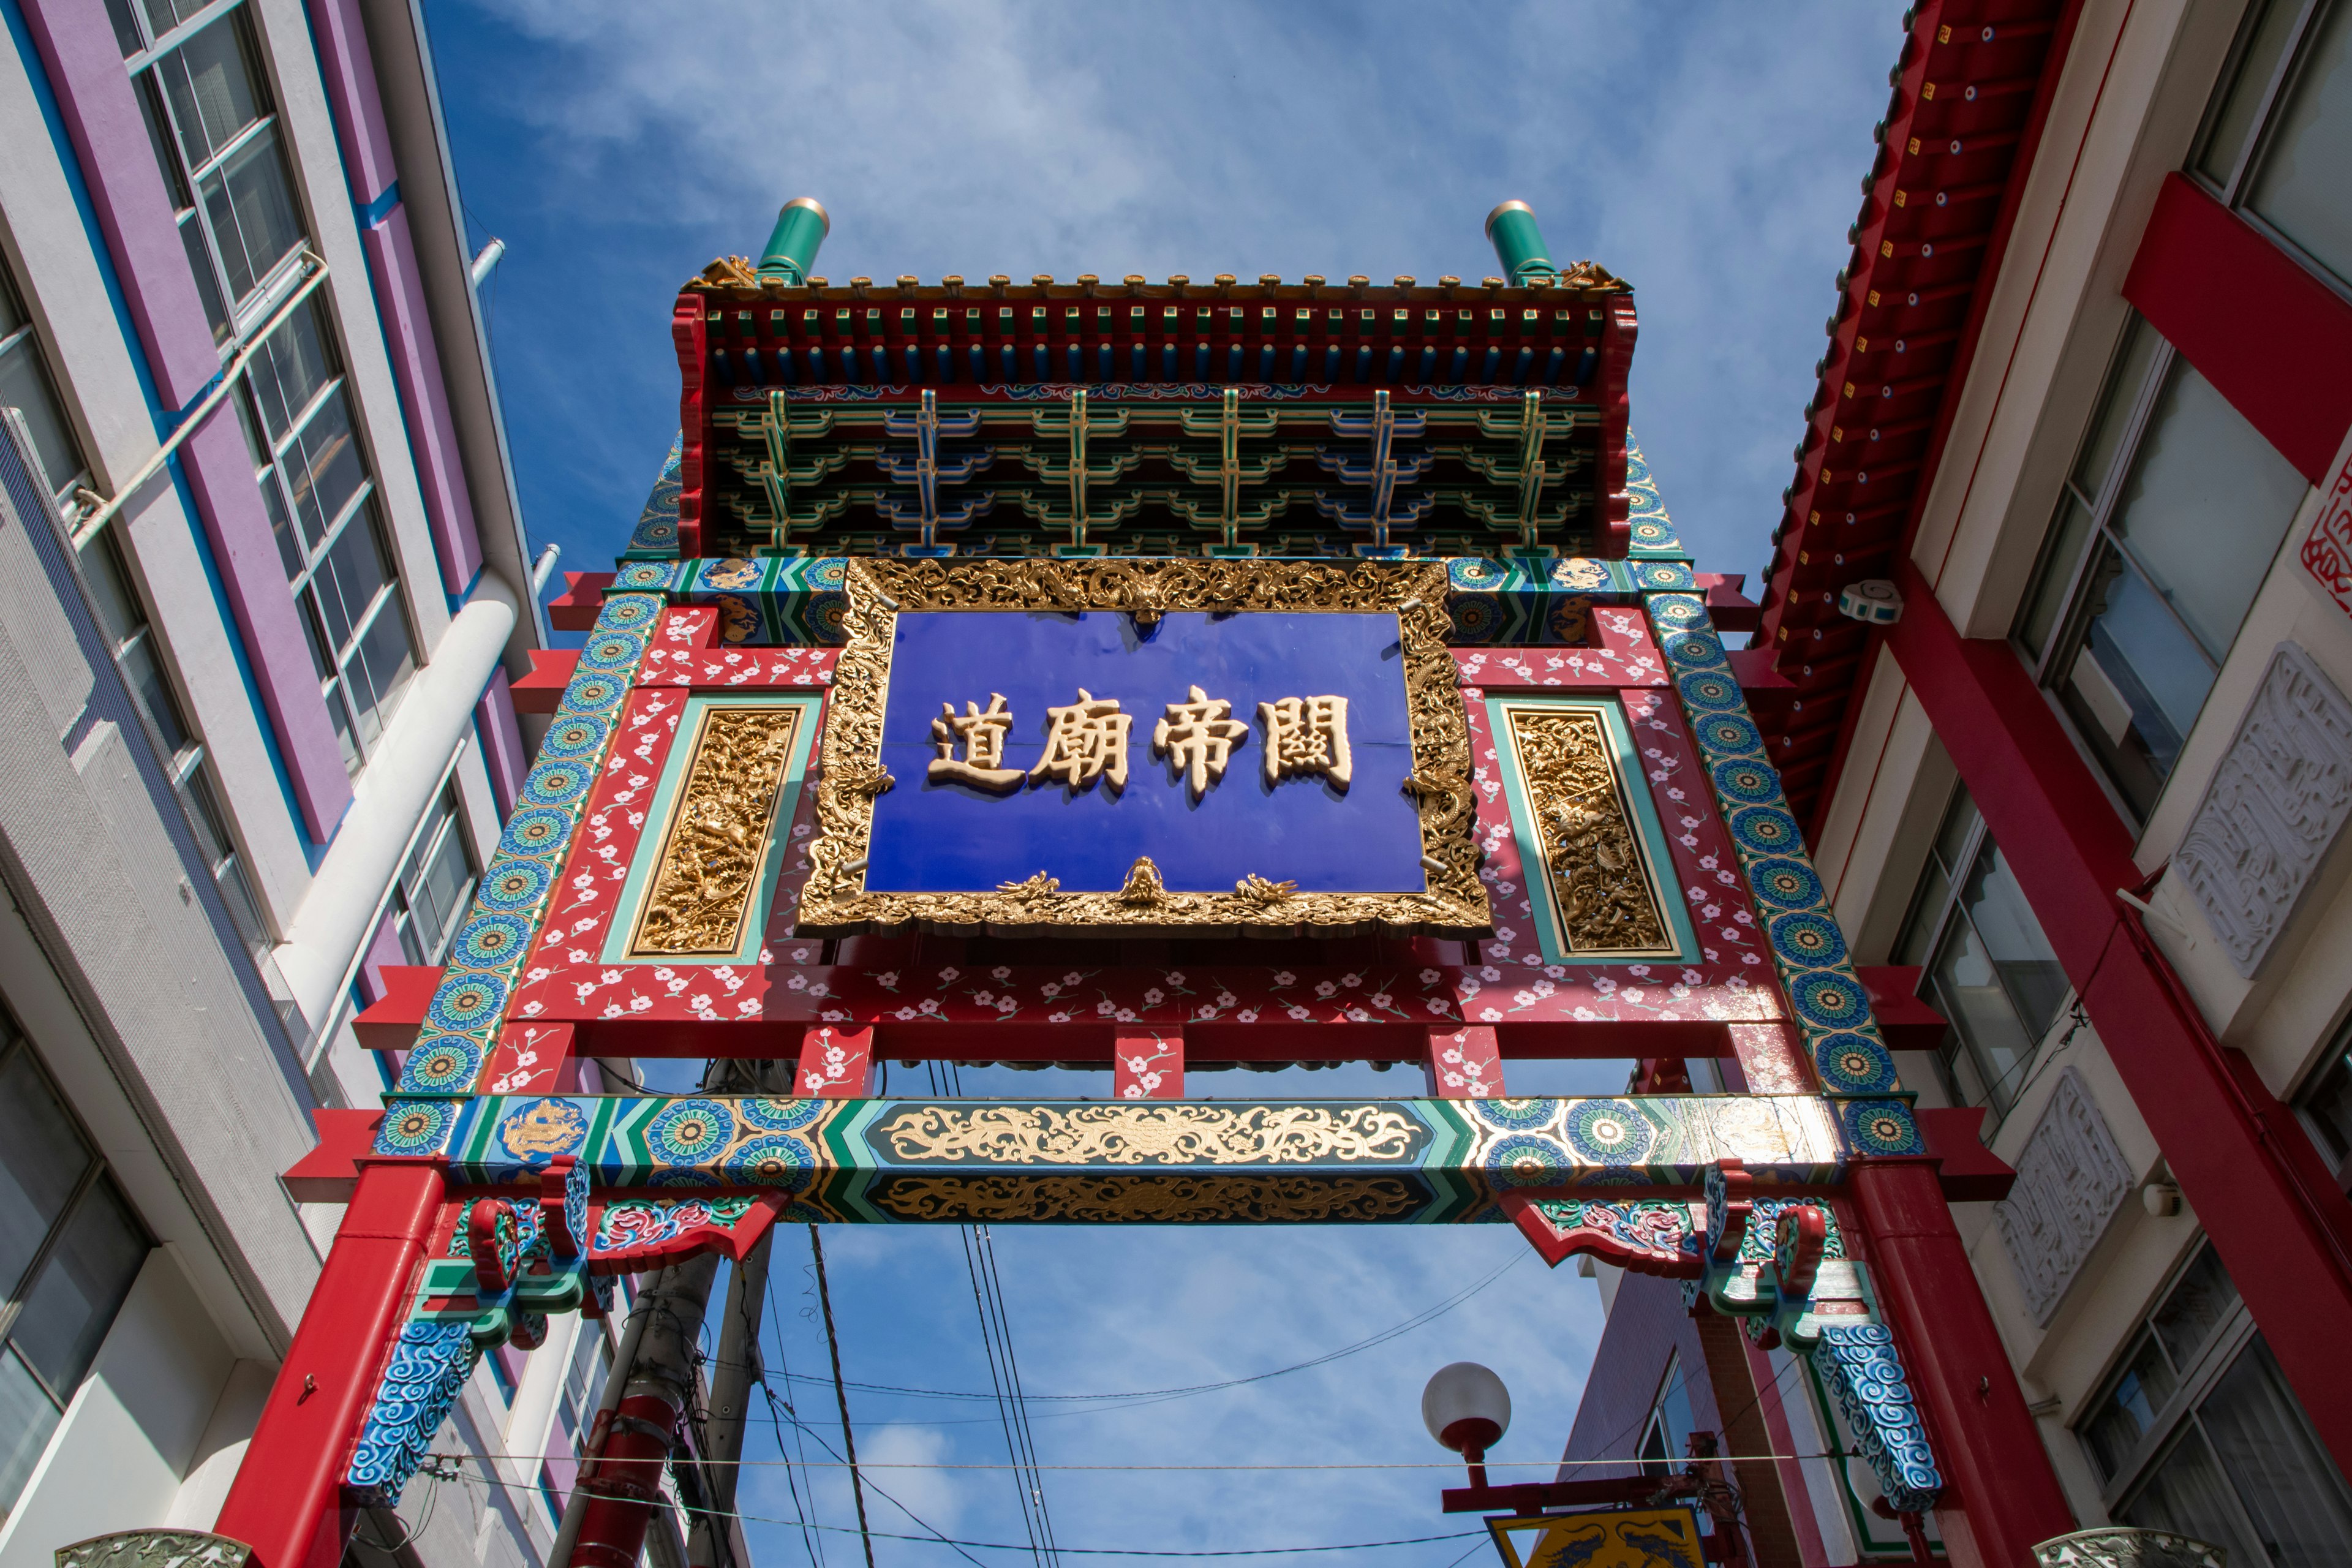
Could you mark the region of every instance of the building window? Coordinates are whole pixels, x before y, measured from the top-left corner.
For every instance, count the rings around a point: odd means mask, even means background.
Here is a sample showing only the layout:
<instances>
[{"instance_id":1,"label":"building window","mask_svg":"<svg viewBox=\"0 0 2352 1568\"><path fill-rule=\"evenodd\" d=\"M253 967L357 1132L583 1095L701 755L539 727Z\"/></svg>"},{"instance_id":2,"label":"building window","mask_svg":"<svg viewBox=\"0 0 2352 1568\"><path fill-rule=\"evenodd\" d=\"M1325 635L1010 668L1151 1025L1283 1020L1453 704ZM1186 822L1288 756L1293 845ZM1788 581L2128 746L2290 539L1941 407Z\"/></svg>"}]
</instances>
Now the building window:
<instances>
[{"instance_id":1,"label":"building window","mask_svg":"<svg viewBox=\"0 0 2352 1568\"><path fill-rule=\"evenodd\" d=\"M1677 1356L1671 1356L1643 1430L1638 1453L1645 1473L1661 1480L1680 1471L1688 1458L1688 1439L1696 1427L1685 1379Z\"/></svg>"},{"instance_id":2,"label":"building window","mask_svg":"<svg viewBox=\"0 0 2352 1568\"><path fill-rule=\"evenodd\" d=\"M2322 1156L2335 1168L2339 1183L2352 1188L2352 1019L2347 1019L2330 1048L2326 1061L2297 1100L2296 1106Z\"/></svg>"},{"instance_id":3,"label":"building window","mask_svg":"<svg viewBox=\"0 0 2352 1568\"><path fill-rule=\"evenodd\" d=\"M131 74L194 277L217 342L226 342L251 325L266 303L269 289L303 246L307 232L288 174L268 87L243 7L215 7L195 0L108 0L110 13Z\"/></svg>"},{"instance_id":4,"label":"building window","mask_svg":"<svg viewBox=\"0 0 2352 1568\"><path fill-rule=\"evenodd\" d=\"M2352 1562L2352 1493L2310 1432L2301 1409L2210 1246L2182 1271L2126 1350L2120 1365L2077 1429L2103 1483L2106 1511L2118 1523L2175 1531L2223 1547L2236 1562L2311 1568Z\"/></svg>"},{"instance_id":5,"label":"building window","mask_svg":"<svg viewBox=\"0 0 2352 1568\"><path fill-rule=\"evenodd\" d=\"M206 751L188 723L162 662L155 634L136 595L113 528L109 525L83 543L79 552L81 571L96 613L175 787L198 847L249 954L258 963L268 955L273 943L257 897L210 777Z\"/></svg>"},{"instance_id":6,"label":"building window","mask_svg":"<svg viewBox=\"0 0 2352 1568\"><path fill-rule=\"evenodd\" d=\"M0 1209L0 1521L12 1509L91 1363L152 1245L14 1023L0 1013L0 1176L9 1187Z\"/></svg>"},{"instance_id":7,"label":"building window","mask_svg":"<svg viewBox=\"0 0 2352 1568\"><path fill-rule=\"evenodd\" d=\"M2343 148L2352 144L2352 5L2335 0L2259 0L2245 18L2229 70L2217 92L2189 173L2210 190L2271 235L2342 291L2352 292L2352 184L2343 177Z\"/></svg>"},{"instance_id":8,"label":"building window","mask_svg":"<svg viewBox=\"0 0 2352 1568\"><path fill-rule=\"evenodd\" d=\"M397 877L392 894L392 913L407 963L419 966L439 963L473 889L477 873L453 786L446 786L429 809L409 857Z\"/></svg>"},{"instance_id":9,"label":"building window","mask_svg":"<svg viewBox=\"0 0 2352 1568\"><path fill-rule=\"evenodd\" d=\"M61 503L87 479L86 466L41 353L30 315L5 268L0 268L0 405L17 409L30 432L34 447L54 498Z\"/></svg>"},{"instance_id":10,"label":"building window","mask_svg":"<svg viewBox=\"0 0 2352 1568\"><path fill-rule=\"evenodd\" d=\"M238 405L259 485L286 571L298 600L313 661L348 769L356 775L388 723L417 664L398 578L377 509L370 468L354 427L348 391L320 307L315 300L293 312L256 354Z\"/></svg>"},{"instance_id":11,"label":"building window","mask_svg":"<svg viewBox=\"0 0 2352 1568\"><path fill-rule=\"evenodd\" d=\"M577 1454L598 1408L613 1363L611 1347L600 1327L583 1320L577 1332L558 1408L560 1438L568 1453Z\"/></svg>"},{"instance_id":12,"label":"building window","mask_svg":"<svg viewBox=\"0 0 2352 1568\"><path fill-rule=\"evenodd\" d=\"M2033 582L2011 636L2042 683L2052 689L2132 813L2144 822L2157 800L2306 490L2302 476L2149 326L2134 319L2063 489Z\"/></svg>"},{"instance_id":13,"label":"building window","mask_svg":"<svg viewBox=\"0 0 2352 1568\"><path fill-rule=\"evenodd\" d=\"M1894 953L1895 963L1923 968L1919 993L1950 1025L1938 1057L1949 1092L1960 1104L1990 1106L2003 1117L2017 1099L2040 1042L2058 1019L2070 985L2004 855L1990 837L1965 786L1957 785L1937 834Z\"/></svg>"}]
</instances>

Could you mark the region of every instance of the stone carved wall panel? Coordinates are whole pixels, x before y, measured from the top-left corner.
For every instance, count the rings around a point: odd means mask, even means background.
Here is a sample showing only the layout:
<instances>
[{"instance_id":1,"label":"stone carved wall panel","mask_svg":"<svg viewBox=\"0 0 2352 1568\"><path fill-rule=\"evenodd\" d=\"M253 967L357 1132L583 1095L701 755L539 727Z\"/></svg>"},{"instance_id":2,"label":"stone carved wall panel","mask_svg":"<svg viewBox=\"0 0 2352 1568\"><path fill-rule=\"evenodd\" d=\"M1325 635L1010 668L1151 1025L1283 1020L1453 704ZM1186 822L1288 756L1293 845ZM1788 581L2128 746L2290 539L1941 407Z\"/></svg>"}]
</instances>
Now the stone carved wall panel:
<instances>
[{"instance_id":1,"label":"stone carved wall panel","mask_svg":"<svg viewBox=\"0 0 2352 1568\"><path fill-rule=\"evenodd\" d=\"M2037 1324L2046 1324L2084 1261L2135 1185L2134 1177L2104 1118L2074 1068L2063 1069L2049 1101L2016 1163L2018 1176L2010 1196L1994 1210L2003 1244L2014 1266Z\"/></svg>"},{"instance_id":2,"label":"stone carved wall panel","mask_svg":"<svg viewBox=\"0 0 2352 1568\"><path fill-rule=\"evenodd\" d=\"M2175 857L2175 868L2241 978L2252 978L2299 903L2352 807L2352 704L2300 647L2284 642L2279 647Z\"/></svg>"}]
</instances>

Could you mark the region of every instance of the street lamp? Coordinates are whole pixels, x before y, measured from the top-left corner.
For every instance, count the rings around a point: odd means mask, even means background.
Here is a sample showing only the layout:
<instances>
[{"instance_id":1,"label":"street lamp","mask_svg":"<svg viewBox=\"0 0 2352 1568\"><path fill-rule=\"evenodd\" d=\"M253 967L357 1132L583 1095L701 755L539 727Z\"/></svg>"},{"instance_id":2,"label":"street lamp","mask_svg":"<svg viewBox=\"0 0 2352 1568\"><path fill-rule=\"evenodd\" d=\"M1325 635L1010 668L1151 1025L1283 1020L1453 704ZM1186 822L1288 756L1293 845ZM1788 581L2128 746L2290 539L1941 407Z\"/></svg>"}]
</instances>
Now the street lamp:
<instances>
[{"instance_id":1,"label":"street lamp","mask_svg":"<svg viewBox=\"0 0 2352 1568\"><path fill-rule=\"evenodd\" d=\"M1498 1375L1479 1363L1459 1362L1442 1368L1427 1382L1422 1399L1422 1412L1427 1430L1439 1444L1461 1454L1466 1461L1473 1489L1484 1489L1488 1484L1484 1461L1486 1449L1498 1441L1510 1426L1511 1405L1508 1390Z\"/></svg>"}]
</instances>

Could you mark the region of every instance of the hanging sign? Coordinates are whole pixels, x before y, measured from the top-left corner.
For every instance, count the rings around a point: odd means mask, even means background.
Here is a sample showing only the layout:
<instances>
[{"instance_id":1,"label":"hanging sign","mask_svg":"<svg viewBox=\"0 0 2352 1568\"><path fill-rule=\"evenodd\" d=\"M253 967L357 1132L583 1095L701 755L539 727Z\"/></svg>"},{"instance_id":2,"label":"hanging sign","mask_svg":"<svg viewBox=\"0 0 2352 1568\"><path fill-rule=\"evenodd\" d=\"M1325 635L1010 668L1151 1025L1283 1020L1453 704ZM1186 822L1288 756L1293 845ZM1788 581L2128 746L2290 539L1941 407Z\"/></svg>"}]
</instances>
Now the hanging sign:
<instances>
[{"instance_id":1,"label":"hanging sign","mask_svg":"<svg viewBox=\"0 0 2352 1568\"><path fill-rule=\"evenodd\" d=\"M829 699L814 872L800 910L803 933L929 929L1395 930L1460 934L1483 930L1489 921L1472 839L1466 727L1444 634L1443 565L1028 562L858 563L849 572L850 634Z\"/></svg>"}]
</instances>

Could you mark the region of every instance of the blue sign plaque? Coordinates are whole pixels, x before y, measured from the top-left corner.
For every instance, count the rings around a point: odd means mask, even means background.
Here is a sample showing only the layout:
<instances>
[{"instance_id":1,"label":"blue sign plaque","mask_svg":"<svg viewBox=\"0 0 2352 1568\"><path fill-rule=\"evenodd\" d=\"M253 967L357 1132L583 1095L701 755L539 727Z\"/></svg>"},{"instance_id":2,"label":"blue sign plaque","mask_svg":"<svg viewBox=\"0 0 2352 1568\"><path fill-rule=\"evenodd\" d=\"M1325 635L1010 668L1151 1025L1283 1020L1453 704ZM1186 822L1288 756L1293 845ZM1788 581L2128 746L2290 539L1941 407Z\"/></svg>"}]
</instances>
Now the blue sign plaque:
<instances>
[{"instance_id":1,"label":"blue sign plaque","mask_svg":"<svg viewBox=\"0 0 2352 1568\"><path fill-rule=\"evenodd\" d=\"M1229 892L1246 876L1295 884L1301 892L1421 893L1426 885L1421 818L1403 785L1413 769L1404 656L1395 613L1170 613L1142 628L1126 613L908 612L896 616L879 752L896 785L875 799L863 887L877 893L985 892L1045 873L1072 893L1118 890L1139 857L1150 857L1171 892Z\"/></svg>"}]
</instances>

